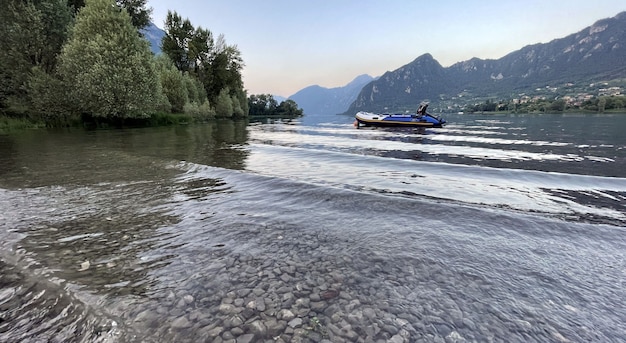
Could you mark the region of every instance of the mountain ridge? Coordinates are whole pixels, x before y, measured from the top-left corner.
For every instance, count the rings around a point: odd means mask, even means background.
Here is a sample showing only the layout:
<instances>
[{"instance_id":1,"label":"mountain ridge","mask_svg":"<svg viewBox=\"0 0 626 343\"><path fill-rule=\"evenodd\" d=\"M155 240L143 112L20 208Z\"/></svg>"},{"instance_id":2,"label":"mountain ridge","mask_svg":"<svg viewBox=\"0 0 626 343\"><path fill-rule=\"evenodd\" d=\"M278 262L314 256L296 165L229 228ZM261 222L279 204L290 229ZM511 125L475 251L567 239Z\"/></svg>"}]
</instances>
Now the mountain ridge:
<instances>
[{"instance_id":1,"label":"mountain ridge","mask_svg":"<svg viewBox=\"0 0 626 343\"><path fill-rule=\"evenodd\" d=\"M592 25L576 33L544 43L532 44L510 53L498 59L486 59L474 58L456 63L444 69L429 53L420 56L413 61L393 71L387 72L377 80L365 85L345 114L353 114L360 110L374 111L403 110L413 109L422 101L428 101L433 105L448 104L462 96L473 98L496 96L509 96L552 84L560 84L585 81L595 81L626 78L626 27L626 12L622 12L614 17L598 20Z\"/></svg>"},{"instance_id":2,"label":"mountain ridge","mask_svg":"<svg viewBox=\"0 0 626 343\"><path fill-rule=\"evenodd\" d=\"M288 98L296 102L299 107L303 109L305 114L314 115L337 114L345 112L349 107L359 93L363 86L376 79L368 74L361 74L344 86L331 88L328 88L317 85L308 86L295 93Z\"/></svg>"}]
</instances>

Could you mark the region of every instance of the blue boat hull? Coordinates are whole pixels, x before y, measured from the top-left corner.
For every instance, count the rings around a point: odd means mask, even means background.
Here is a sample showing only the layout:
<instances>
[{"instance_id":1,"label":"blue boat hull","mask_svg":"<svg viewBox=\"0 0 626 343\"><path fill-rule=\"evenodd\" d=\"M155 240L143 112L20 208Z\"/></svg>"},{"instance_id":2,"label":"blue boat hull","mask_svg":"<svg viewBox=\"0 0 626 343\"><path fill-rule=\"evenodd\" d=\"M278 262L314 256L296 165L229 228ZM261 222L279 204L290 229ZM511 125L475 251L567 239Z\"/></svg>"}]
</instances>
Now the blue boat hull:
<instances>
[{"instance_id":1,"label":"blue boat hull","mask_svg":"<svg viewBox=\"0 0 626 343\"><path fill-rule=\"evenodd\" d=\"M420 127L441 128L446 122L444 119L438 118L428 114L423 115L401 114L377 114L366 112L358 112L355 117L358 124L363 126L404 127Z\"/></svg>"}]
</instances>

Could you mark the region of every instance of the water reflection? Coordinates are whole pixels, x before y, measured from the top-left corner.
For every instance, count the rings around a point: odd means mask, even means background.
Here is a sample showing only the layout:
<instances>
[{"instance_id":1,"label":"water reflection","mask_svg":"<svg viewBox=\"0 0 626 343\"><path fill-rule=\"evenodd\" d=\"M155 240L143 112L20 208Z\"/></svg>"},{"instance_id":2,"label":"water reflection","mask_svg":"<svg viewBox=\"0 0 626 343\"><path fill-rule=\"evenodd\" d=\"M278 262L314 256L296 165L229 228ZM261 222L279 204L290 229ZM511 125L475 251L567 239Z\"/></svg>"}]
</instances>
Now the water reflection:
<instances>
[{"instance_id":1,"label":"water reflection","mask_svg":"<svg viewBox=\"0 0 626 343\"><path fill-rule=\"evenodd\" d=\"M219 120L200 125L140 129L106 130L87 131L79 129L25 131L18 134L1 136L2 161L0 187L34 187L50 185L65 185L69 184L88 185L97 182L137 181L159 179L173 174L164 171L163 166L175 161L185 160L197 163L233 169L243 169L248 152L245 148L248 138L247 121Z\"/></svg>"},{"instance_id":2,"label":"water reflection","mask_svg":"<svg viewBox=\"0 0 626 343\"><path fill-rule=\"evenodd\" d=\"M265 122L247 126L245 122L217 121L203 125L108 131L36 131L0 138L0 194L0 309L11 312L0 321L0 341L36 340L47 341L99 341L165 341L231 341L257 330L255 339L291 341L326 338L332 341L529 341L611 339L623 336L623 299L619 279L622 267L625 179L599 176L617 170L623 177L623 141L557 134L564 127L552 118L530 124L531 117L498 116L457 122L438 131L356 130L348 122L312 126L297 122ZM309 329L316 319L326 331Z\"/></svg>"}]
</instances>

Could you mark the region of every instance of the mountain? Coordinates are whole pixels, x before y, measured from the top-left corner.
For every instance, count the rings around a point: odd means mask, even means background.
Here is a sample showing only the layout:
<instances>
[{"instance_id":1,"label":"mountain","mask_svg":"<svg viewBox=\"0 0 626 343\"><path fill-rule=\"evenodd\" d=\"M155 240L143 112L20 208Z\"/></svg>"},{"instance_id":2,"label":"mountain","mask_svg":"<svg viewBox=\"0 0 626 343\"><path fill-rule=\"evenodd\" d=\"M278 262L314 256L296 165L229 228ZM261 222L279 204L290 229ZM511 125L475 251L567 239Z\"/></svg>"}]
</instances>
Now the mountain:
<instances>
[{"instance_id":1,"label":"mountain","mask_svg":"<svg viewBox=\"0 0 626 343\"><path fill-rule=\"evenodd\" d=\"M144 36L150 43L151 47L151 51L155 54L159 54L162 52L160 47L162 38L165 36L165 31L157 27L154 23L150 22L148 26L142 29L141 31Z\"/></svg>"},{"instance_id":2,"label":"mountain","mask_svg":"<svg viewBox=\"0 0 626 343\"><path fill-rule=\"evenodd\" d=\"M365 74L356 77L353 81L342 87L328 88L322 87L318 85L309 86L301 90L289 97L289 98L297 103L299 107L303 109L305 114L315 115L336 114L345 112L364 86L375 79L370 76Z\"/></svg>"},{"instance_id":3,"label":"mountain","mask_svg":"<svg viewBox=\"0 0 626 343\"><path fill-rule=\"evenodd\" d=\"M349 108L345 113L353 114L360 110L377 111L386 111L413 110L423 101L431 102L431 108L455 101L460 102L463 97L471 99L495 97L507 98L550 85L557 87L561 85L584 84L601 81L626 79L626 12L622 12L615 17L601 20L579 32L547 43L530 45L496 60L486 60L475 58L444 68L429 54L425 54L398 69L384 74L377 80L365 85Z\"/></svg>"}]
</instances>

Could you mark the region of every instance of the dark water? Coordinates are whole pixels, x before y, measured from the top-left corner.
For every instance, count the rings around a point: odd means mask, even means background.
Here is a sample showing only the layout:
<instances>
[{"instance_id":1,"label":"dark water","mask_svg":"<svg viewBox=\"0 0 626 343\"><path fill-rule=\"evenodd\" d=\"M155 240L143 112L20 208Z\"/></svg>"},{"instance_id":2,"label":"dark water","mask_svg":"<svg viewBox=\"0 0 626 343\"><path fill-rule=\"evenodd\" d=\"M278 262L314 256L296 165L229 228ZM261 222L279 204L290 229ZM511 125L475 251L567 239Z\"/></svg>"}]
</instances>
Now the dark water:
<instances>
[{"instance_id":1,"label":"dark water","mask_svg":"<svg viewBox=\"0 0 626 343\"><path fill-rule=\"evenodd\" d=\"M0 136L0 342L623 342L626 338L626 151L626 115L578 115L446 115L449 125L439 130L355 129L347 116L307 117L299 121L216 122L207 125L104 131L33 131Z\"/></svg>"}]
</instances>

